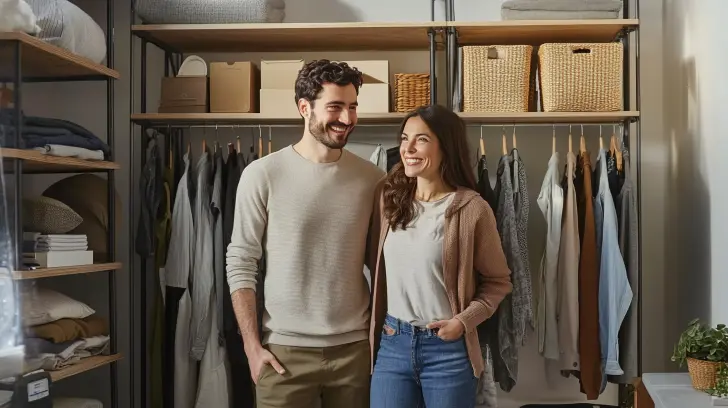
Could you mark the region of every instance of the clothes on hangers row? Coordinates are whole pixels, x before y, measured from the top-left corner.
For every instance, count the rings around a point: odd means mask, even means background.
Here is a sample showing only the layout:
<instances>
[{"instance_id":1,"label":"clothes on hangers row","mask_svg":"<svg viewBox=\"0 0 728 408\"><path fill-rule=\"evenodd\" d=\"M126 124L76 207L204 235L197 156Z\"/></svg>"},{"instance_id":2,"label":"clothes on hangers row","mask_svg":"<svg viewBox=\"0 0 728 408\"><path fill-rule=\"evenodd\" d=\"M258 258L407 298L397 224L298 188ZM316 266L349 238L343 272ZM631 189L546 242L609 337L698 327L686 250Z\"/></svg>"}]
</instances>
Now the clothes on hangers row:
<instances>
[{"instance_id":1,"label":"clothes on hangers row","mask_svg":"<svg viewBox=\"0 0 728 408\"><path fill-rule=\"evenodd\" d=\"M143 177L142 202L155 201L155 197L160 197L155 226L155 265L159 275L151 355L151 388L152 406L161 407L189 408L207 406L220 406L252 407L254 399L252 381L232 308L232 304L225 276L225 249L230 238L237 185L244 166L258 157L251 154L247 159L230 144L226 161L217 145L212 153L205 146L197 162L193 165L189 147L181 162L183 167L172 201L176 156L170 152L168 163L162 164L162 157L158 153L148 154L143 174L164 174L150 183L151 177ZM160 149L154 139L150 143L149 151ZM164 193L160 195L155 194L161 189Z\"/></svg>"},{"instance_id":2,"label":"clothes on hangers row","mask_svg":"<svg viewBox=\"0 0 728 408\"><path fill-rule=\"evenodd\" d=\"M580 378L581 388L589 399L596 399L603 391L609 378L615 382L625 382L637 375L637 341L636 312L630 305L635 304L632 287L637 286L637 226L636 202L629 173L628 151L623 148L624 168L618 169L616 151L600 149L596 164L593 169L589 152L584 149L578 154L567 152L564 176L559 176L559 155L555 151L550 159L537 202L547 224L546 243L540 266L537 317L538 349L544 358L557 362L564 375L572 374ZM626 317L627 323L620 333Z\"/></svg>"},{"instance_id":3,"label":"clothes on hangers row","mask_svg":"<svg viewBox=\"0 0 728 408\"><path fill-rule=\"evenodd\" d=\"M527 236L529 215L529 199L525 166L519 155L518 149L514 148L500 158L497 170L497 179L495 189L490 184L487 160L482 151L478 166L478 186L480 194L490 205L494 212L501 241L511 273L513 291L503 301L494 315L478 327L486 368L485 375L480 378L478 388L478 406L496 407L495 381L505 391L509 391L516 385L518 374L518 349L525 344L529 328L533 328L532 293Z\"/></svg>"}]
</instances>

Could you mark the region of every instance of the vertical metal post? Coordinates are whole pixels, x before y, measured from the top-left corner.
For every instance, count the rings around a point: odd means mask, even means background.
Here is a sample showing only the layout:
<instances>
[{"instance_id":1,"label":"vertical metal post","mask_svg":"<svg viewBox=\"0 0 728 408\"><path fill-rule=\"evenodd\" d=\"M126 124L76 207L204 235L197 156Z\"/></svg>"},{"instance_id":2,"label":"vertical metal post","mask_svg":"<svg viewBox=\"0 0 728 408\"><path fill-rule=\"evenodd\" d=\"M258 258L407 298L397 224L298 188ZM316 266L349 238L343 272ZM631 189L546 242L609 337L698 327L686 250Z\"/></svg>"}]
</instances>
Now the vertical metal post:
<instances>
[{"instance_id":1,"label":"vertical metal post","mask_svg":"<svg viewBox=\"0 0 728 408\"><path fill-rule=\"evenodd\" d=\"M14 186L14 210L15 214L13 228L13 232L15 236L15 259L13 267L17 270L21 269L22 263L23 231L22 212L23 176L22 171L23 163L23 159L13 159L14 175L15 175ZM23 77L22 68L22 44L19 40L14 42L15 73L13 85L14 105L14 120L15 136L13 139L13 148L18 149L22 148L22 132L23 128L22 111L22 82Z\"/></svg>"},{"instance_id":2,"label":"vertical metal post","mask_svg":"<svg viewBox=\"0 0 728 408\"><path fill-rule=\"evenodd\" d=\"M115 182L115 171L110 169L107 173L107 214L108 218L107 245L108 262L114 262L116 258L116 220L115 193L116 189ZM108 277L109 313L110 345L112 354L118 352L117 302L116 289L116 271L107 271ZM110 148L109 161L115 161L114 110L115 95L114 90L115 83L113 78L107 77L107 143ZM114 0L107 0L107 68L114 69L114 45L115 41L114 20ZM116 408L118 404L118 363L113 363L110 368L111 396L111 407Z\"/></svg>"},{"instance_id":3,"label":"vertical metal post","mask_svg":"<svg viewBox=\"0 0 728 408\"><path fill-rule=\"evenodd\" d=\"M637 211L638 217L638 252L638 297L637 312L638 316L637 351L638 360L637 371L640 377L642 374L642 324L643 286L642 263L642 219L640 211ZM637 136L634 141L634 146L630 146L630 152L635 155L635 164L637 187L637 194L636 205L639 210L641 207L641 130L641 115L636 122L636 132ZM640 65L640 35L641 25L639 25L634 33L635 65L635 110L641 110L641 97L640 78L641 74ZM639 0L634 0L634 18L639 19Z\"/></svg>"},{"instance_id":4,"label":"vertical metal post","mask_svg":"<svg viewBox=\"0 0 728 408\"><path fill-rule=\"evenodd\" d=\"M142 401L142 406L146 406L147 402L147 351L148 344L147 339L147 296L146 285L148 257L140 257L140 273L138 276L140 299L140 309L139 307L141 325L140 330L140 337L141 351L139 357L141 368L140 392ZM141 69L140 109L142 113L146 113L147 109L147 41L142 38L141 45ZM142 125L141 132L141 169L145 165L147 142L146 128Z\"/></svg>"},{"instance_id":5,"label":"vertical metal post","mask_svg":"<svg viewBox=\"0 0 728 408\"><path fill-rule=\"evenodd\" d=\"M435 32L434 28L430 28L428 33L430 41L430 104L434 106L437 102L436 93L437 88L436 67L436 47Z\"/></svg>"},{"instance_id":6,"label":"vertical metal post","mask_svg":"<svg viewBox=\"0 0 728 408\"><path fill-rule=\"evenodd\" d=\"M129 288L128 297L130 316L130 325L129 330L130 334L129 377L131 392L130 401L133 408L137 403L136 380L137 369L136 358L137 351L136 344L136 330L137 320L135 312L135 277L136 267L132 249L134 246L134 232L132 227L129 232L128 246L129 244L128 281ZM129 209L129 218L133 221L135 218L135 209L136 189L132 187L135 179L135 127L130 124L129 129L128 147L130 154L130 167L129 171L130 191L127 204ZM135 54L135 34L130 30L129 35L129 51L130 71L129 94L130 92L129 105L129 113L135 112L135 63L136 59ZM135 25L135 18L134 1L130 1L130 23ZM140 406L147 406L143 402Z\"/></svg>"}]
</instances>

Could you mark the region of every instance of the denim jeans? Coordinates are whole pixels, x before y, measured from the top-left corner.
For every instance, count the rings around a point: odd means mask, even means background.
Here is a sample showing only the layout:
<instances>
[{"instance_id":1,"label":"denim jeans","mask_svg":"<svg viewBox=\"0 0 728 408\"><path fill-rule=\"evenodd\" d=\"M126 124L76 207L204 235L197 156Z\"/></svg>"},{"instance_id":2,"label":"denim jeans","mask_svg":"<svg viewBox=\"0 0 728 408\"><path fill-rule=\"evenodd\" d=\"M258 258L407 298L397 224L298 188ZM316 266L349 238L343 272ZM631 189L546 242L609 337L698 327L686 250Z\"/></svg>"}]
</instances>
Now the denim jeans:
<instances>
[{"instance_id":1,"label":"denim jeans","mask_svg":"<svg viewBox=\"0 0 728 408\"><path fill-rule=\"evenodd\" d=\"M371 408L473 408L476 400L477 383L463 337L453 341L445 341L439 338L434 330L415 327L388 315L383 329L371 384Z\"/></svg>"}]
</instances>

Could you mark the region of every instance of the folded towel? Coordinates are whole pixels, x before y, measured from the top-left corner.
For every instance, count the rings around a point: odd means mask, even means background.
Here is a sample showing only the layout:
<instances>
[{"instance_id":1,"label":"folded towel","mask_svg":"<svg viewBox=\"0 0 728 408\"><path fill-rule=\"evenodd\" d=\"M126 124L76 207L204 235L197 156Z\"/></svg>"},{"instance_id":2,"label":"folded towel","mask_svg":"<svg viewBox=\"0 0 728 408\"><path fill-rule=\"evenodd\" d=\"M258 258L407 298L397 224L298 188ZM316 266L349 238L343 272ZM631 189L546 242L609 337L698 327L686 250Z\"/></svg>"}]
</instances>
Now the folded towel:
<instances>
[{"instance_id":1,"label":"folded towel","mask_svg":"<svg viewBox=\"0 0 728 408\"><path fill-rule=\"evenodd\" d=\"M88 160L96 160L100 161L104 160L104 152L101 150L91 150L78 147L55 144L48 144L42 147L36 147L35 150L47 155L62 157L73 157Z\"/></svg>"},{"instance_id":2,"label":"folded towel","mask_svg":"<svg viewBox=\"0 0 728 408\"><path fill-rule=\"evenodd\" d=\"M502 5L502 9L529 11L535 11L539 10L546 11L609 11L613 12L622 10L622 2L618 0L507 0Z\"/></svg>"},{"instance_id":3,"label":"folded towel","mask_svg":"<svg viewBox=\"0 0 728 408\"><path fill-rule=\"evenodd\" d=\"M106 156L110 154L110 147L94 134L76 123L60 119L29 116L22 115L22 131L21 135L22 143L19 147L32 148L43 147L49 144L53 144L78 147L90 150L102 150ZM8 109L0 109L0 123L6 130L0 134L10 135L14 133L15 121L14 110ZM10 141L0 140L4 146L8 146Z\"/></svg>"}]
</instances>

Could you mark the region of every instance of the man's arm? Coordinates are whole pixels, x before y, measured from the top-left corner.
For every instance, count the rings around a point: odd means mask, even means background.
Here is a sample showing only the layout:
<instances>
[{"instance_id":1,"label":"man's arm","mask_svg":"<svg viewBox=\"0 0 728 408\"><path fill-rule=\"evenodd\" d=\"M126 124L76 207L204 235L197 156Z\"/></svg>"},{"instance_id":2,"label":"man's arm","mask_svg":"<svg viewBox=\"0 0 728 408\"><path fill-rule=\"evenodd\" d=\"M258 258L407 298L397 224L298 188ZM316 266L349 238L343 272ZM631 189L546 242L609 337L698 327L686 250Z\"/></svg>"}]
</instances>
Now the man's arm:
<instances>
[{"instance_id":1,"label":"man's arm","mask_svg":"<svg viewBox=\"0 0 728 408\"><path fill-rule=\"evenodd\" d=\"M251 163L243 172L239 181L236 198L233 229L230 243L227 250L227 278L230 289L235 316L243 339L246 354L249 360L252 378L257 383L258 375L263 364L269 364L281 374L284 370L271 354L262 347L259 334L256 301L256 287L259 263L263 252L262 244L267 222L268 181L264 169L257 163Z\"/></svg>"}]
</instances>

